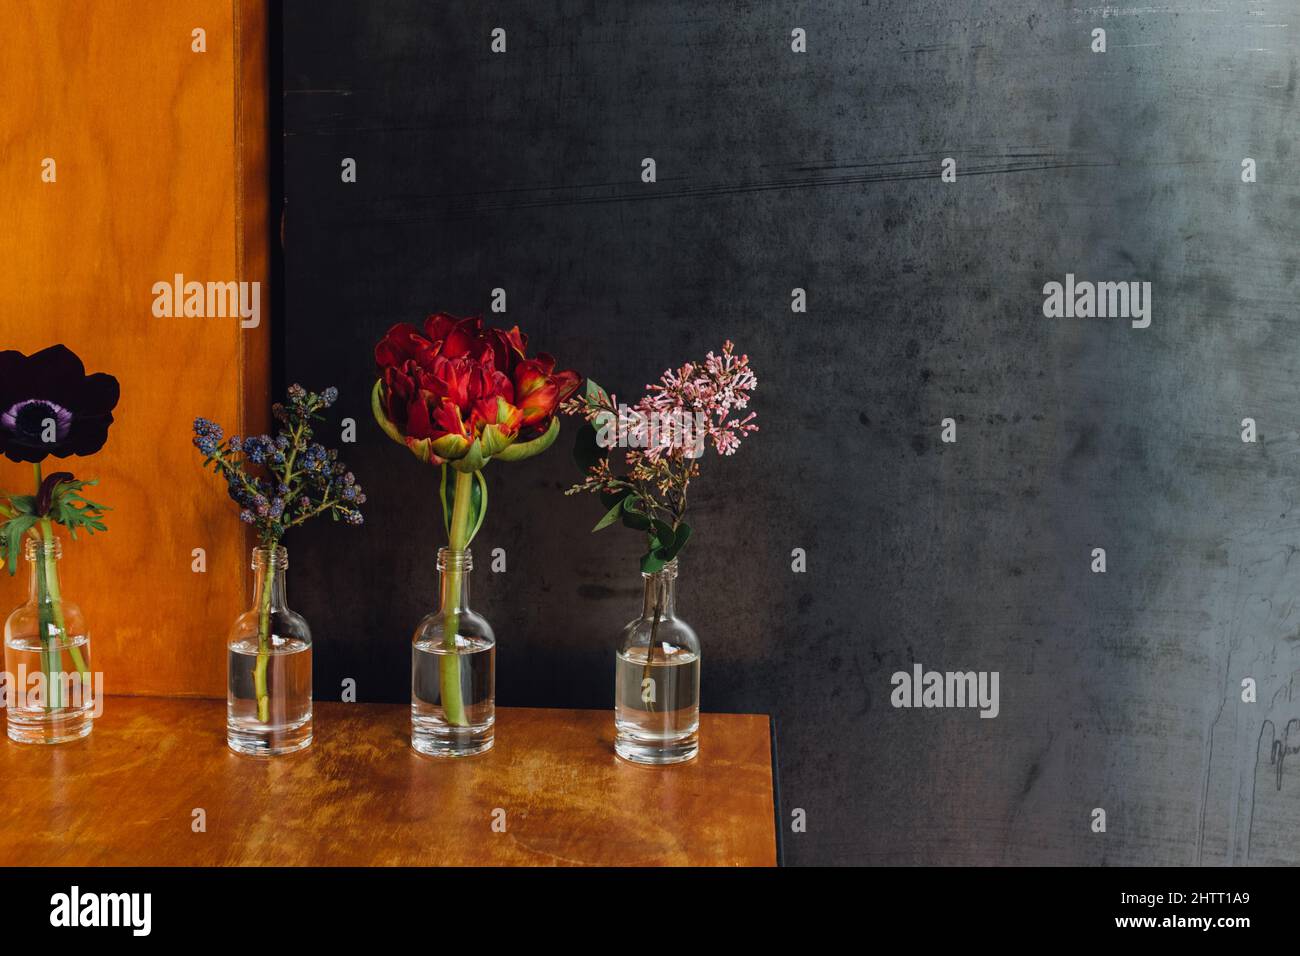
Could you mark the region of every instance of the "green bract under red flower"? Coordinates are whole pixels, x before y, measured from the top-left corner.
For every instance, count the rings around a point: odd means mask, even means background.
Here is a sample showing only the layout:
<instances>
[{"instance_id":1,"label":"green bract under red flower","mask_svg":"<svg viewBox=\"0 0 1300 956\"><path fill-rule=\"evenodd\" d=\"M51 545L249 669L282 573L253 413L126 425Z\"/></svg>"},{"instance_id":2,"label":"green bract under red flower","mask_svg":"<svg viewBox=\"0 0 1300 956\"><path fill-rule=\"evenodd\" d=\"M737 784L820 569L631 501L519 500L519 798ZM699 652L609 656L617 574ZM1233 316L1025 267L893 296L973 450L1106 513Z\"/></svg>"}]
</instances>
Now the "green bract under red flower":
<instances>
[{"instance_id":1,"label":"green bract under red flower","mask_svg":"<svg viewBox=\"0 0 1300 956\"><path fill-rule=\"evenodd\" d=\"M485 327L480 316L460 318L440 312L427 318L422 330L405 323L393 326L374 349L379 376L373 394L373 409L377 420L391 438L404 444L423 461L439 464L449 463L463 471L476 471L492 458L521 460L548 448L559 431L558 405L576 391L581 379L573 370L557 371L555 358L543 352L532 358L526 356L527 337L515 326L508 331Z\"/></svg>"}]
</instances>

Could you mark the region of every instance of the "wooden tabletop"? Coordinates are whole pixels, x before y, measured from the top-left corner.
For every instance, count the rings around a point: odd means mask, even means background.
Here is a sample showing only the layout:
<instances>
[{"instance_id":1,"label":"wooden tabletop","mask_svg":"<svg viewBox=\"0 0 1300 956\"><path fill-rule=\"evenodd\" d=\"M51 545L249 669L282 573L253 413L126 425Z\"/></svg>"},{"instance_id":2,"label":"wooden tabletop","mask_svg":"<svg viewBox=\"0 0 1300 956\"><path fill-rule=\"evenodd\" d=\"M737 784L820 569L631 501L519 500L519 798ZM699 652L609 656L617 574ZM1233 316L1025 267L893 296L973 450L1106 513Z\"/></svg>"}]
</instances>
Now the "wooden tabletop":
<instances>
[{"instance_id":1,"label":"wooden tabletop","mask_svg":"<svg viewBox=\"0 0 1300 956\"><path fill-rule=\"evenodd\" d=\"M402 705L316 703L314 744L302 753L269 759L238 756L225 746L225 701L110 697L89 738L53 747L0 742L0 865L226 865L774 865L776 860L769 720L759 715L702 714L700 757L685 765L647 769L614 757L612 712L498 707L495 748L485 755L454 760L422 757L408 747L409 709Z\"/></svg>"}]
</instances>

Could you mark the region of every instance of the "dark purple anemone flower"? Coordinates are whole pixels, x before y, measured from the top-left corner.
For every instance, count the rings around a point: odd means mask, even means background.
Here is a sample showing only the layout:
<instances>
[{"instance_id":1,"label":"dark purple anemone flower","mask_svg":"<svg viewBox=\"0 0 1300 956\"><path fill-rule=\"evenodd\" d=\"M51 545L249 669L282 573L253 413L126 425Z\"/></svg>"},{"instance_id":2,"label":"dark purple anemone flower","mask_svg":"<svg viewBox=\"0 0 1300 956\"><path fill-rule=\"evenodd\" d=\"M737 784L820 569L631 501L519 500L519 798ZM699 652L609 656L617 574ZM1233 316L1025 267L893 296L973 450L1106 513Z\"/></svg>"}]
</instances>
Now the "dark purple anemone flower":
<instances>
[{"instance_id":1,"label":"dark purple anemone flower","mask_svg":"<svg viewBox=\"0 0 1300 956\"><path fill-rule=\"evenodd\" d=\"M94 454L105 444L109 427L113 421L112 411L119 400L119 385L117 379L105 373L86 374L82 361L64 345L55 345L28 356L14 350L0 351L0 452L14 462L39 462L51 455L61 458Z\"/></svg>"}]
</instances>

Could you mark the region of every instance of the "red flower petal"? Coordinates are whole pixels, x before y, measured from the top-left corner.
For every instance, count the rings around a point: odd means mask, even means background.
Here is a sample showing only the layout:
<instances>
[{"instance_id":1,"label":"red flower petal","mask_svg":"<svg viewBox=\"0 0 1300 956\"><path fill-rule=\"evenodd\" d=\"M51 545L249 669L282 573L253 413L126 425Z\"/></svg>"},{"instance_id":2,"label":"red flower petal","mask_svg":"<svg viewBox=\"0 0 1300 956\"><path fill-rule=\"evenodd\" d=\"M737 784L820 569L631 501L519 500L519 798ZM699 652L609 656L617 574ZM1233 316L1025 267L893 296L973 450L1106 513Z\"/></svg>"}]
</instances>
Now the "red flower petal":
<instances>
[{"instance_id":1,"label":"red flower petal","mask_svg":"<svg viewBox=\"0 0 1300 956\"><path fill-rule=\"evenodd\" d=\"M556 410L559 400L559 387L553 382L546 378L541 386L535 388L524 397L520 403L524 423L528 425L534 425L553 416Z\"/></svg>"},{"instance_id":2,"label":"red flower petal","mask_svg":"<svg viewBox=\"0 0 1300 956\"><path fill-rule=\"evenodd\" d=\"M446 339L448 334L459 320L455 316L445 313L437 313L427 317L424 324L425 335L434 343L440 346Z\"/></svg>"},{"instance_id":3,"label":"red flower petal","mask_svg":"<svg viewBox=\"0 0 1300 956\"><path fill-rule=\"evenodd\" d=\"M563 402L576 392L582 382L582 378L575 370L565 370L552 375L559 388L558 402Z\"/></svg>"},{"instance_id":4,"label":"red flower petal","mask_svg":"<svg viewBox=\"0 0 1300 956\"><path fill-rule=\"evenodd\" d=\"M433 421L439 433L439 437L443 434L451 434L471 438L472 434L467 428L458 406L449 401L444 399L433 412Z\"/></svg>"},{"instance_id":5,"label":"red flower petal","mask_svg":"<svg viewBox=\"0 0 1300 956\"><path fill-rule=\"evenodd\" d=\"M454 326L448 331L442 345L441 354L449 358L456 358L468 354L481 339L482 323L481 317L472 316L458 320Z\"/></svg>"},{"instance_id":6,"label":"red flower petal","mask_svg":"<svg viewBox=\"0 0 1300 956\"><path fill-rule=\"evenodd\" d=\"M382 340L376 345L375 352L376 365L382 370L387 367L404 365L408 361L413 360L422 365L431 365L437 354L436 346L422 335L418 329L406 322L391 327Z\"/></svg>"},{"instance_id":7,"label":"red flower petal","mask_svg":"<svg viewBox=\"0 0 1300 956\"><path fill-rule=\"evenodd\" d=\"M548 379L547 372L536 359L527 359L520 362L515 372L515 397L521 401L535 390L544 386Z\"/></svg>"},{"instance_id":8,"label":"red flower petal","mask_svg":"<svg viewBox=\"0 0 1300 956\"><path fill-rule=\"evenodd\" d=\"M431 415L431 406L437 407L438 399L430 393L422 391L411 399L406 407L405 426L402 430L408 439L420 439L436 437L440 433Z\"/></svg>"}]
</instances>

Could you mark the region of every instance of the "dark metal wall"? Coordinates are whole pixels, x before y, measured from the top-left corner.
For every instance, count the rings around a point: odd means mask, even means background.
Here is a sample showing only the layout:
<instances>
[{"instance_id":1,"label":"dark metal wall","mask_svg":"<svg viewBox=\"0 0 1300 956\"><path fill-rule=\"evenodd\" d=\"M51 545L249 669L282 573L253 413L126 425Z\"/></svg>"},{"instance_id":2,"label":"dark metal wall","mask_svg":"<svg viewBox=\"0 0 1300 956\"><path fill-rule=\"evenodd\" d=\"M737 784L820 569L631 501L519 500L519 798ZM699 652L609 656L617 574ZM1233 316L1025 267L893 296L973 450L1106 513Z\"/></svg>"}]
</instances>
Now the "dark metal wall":
<instances>
[{"instance_id":1,"label":"dark metal wall","mask_svg":"<svg viewBox=\"0 0 1300 956\"><path fill-rule=\"evenodd\" d=\"M365 529L311 528L292 541L291 600L315 624L318 697L355 677L362 700L406 700L411 629L433 600L433 555L442 537L434 474L381 435L368 413L372 345L389 325L437 310L486 312L496 286L535 345L628 396L674 365L734 338L758 371L759 432L730 460L709 459L694 498L697 535L683 559L680 606L703 638L705 709L772 713L779 721L783 820L803 808L808 832L785 834L789 863L1077 863L1300 862L1300 772L1269 764L1268 744L1286 728L1290 676L1300 669L1298 455L1296 85L1300 3L1083 7L1037 2L716 3L686 2L306 3L284 3L285 374L308 385L338 384L361 435L350 457L370 496ZM566 441L529 463L488 466L492 506L475 551L505 548L508 572L475 571L476 599L499 633L498 700L505 705L611 707L613 640L639 602L638 541L620 529L589 536L599 505L560 494L576 476ZM1000 715L890 707L891 675L916 662L929 669L999 671ZM1079 279L1152 282L1152 323L1043 317L1043 283ZM1258 421L1259 442L1241 442L1242 418ZM957 443L940 442L941 419L956 420ZM656 159L658 182L641 182L642 158ZM807 549L807 573L791 572L793 548ZM793 288L807 290L807 313L790 311ZM1258 703L1241 702L1245 677L1258 681ZM345 157L357 160L357 183L340 182ZM957 160L957 182L940 181L943 158ZM1091 572L1093 548L1106 549L1107 573ZM488 49L495 27L506 30L506 53ZM807 31L807 53L792 52L792 29ZM1241 182L1245 157L1257 161L1257 182ZM1093 808L1106 810L1106 833L1092 832ZM1091 52L1095 28L1106 30L1106 53Z\"/></svg>"}]
</instances>

